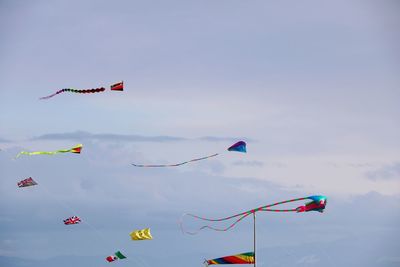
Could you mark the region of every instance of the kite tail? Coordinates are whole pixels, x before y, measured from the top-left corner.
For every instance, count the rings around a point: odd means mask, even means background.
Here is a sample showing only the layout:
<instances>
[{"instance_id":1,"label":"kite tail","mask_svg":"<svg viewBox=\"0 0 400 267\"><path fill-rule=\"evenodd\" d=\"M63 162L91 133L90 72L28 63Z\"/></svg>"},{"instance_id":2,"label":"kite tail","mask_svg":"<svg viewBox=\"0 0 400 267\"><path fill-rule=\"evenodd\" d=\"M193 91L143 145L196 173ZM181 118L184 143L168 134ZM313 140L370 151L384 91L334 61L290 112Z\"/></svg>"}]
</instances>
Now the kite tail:
<instances>
[{"instance_id":1,"label":"kite tail","mask_svg":"<svg viewBox=\"0 0 400 267\"><path fill-rule=\"evenodd\" d=\"M263 206L250 210L230 216L222 218L214 219L206 218L198 216L193 214L185 213L181 218L180 223L180 227L183 233L194 235L200 231L204 229L210 229L216 231L227 231L234 227L235 225L248 216L259 211L278 212L298 212L298 208L288 209L271 209L271 207L292 202L308 199L308 197L302 197L304 198L299 198L278 202L271 204ZM201 226L199 229L193 232L185 231L183 227L183 219L185 216L189 216L193 218L205 221L212 222L219 222L228 220L239 217L231 224L227 227L223 228L218 228L208 225Z\"/></svg>"},{"instance_id":2,"label":"kite tail","mask_svg":"<svg viewBox=\"0 0 400 267\"><path fill-rule=\"evenodd\" d=\"M220 155L217 153L211 155L199 158L197 158L179 163L173 164L159 164L155 165L147 164L136 164L132 163L133 166L138 167L154 168L165 167L175 167L179 166L192 162L203 160Z\"/></svg>"},{"instance_id":3,"label":"kite tail","mask_svg":"<svg viewBox=\"0 0 400 267\"><path fill-rule=\"evenodd\" d=\"M40 100L47 99L54 97L54 96L64 92L82 93L84 94L87 93L96 93L105 91L105 88L103 87L99 88L87 89L80 90L69 88L62 89L51 95L39 98Z\"/></svg>"}]
</instances>

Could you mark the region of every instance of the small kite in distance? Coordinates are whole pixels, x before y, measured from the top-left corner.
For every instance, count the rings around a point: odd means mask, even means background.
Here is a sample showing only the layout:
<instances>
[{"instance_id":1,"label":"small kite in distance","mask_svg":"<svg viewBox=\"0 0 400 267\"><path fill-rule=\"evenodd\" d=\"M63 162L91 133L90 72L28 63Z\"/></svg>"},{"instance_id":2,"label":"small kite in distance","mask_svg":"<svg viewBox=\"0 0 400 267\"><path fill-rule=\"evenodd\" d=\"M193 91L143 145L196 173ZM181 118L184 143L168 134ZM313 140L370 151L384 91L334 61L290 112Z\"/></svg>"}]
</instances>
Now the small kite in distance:
<instances>
[{"instance_id":1,"label":"small kite in distance","mask_svg":"<svg viewBox=\"0 0 400 267\"><path fill-rule=\"evenodd\" d=\"M132 163L133 166L138 167L153 167L151 168L158 167L175 167L183 165L189 163L197 161L204 160L209 158L214 157L219 155L219 153L216 153L211 155L199 158L197 158L182 162L174 164L136 164ZM231 146L226 150L230 151L234 151L239 152L246 153L246 143L243 141L239 141Z\"/></svg>"},{"instance_id":2,"label":"small kite in distance","mask_svg":"<svg viewBox=\"0 0 400 267\"><path fill-rule=\"evenodd\" d=\"M108 262L112 262L117 260L120 259L124 259L127 257L125 256L119 251L118 250L115 254L114 252L114 255L109 255L111 256L106 257L106 259Z\"/></svg>"},{"instance_id":3,"label":"small kite in distance","mask_svg":"<svg viewBox=\"0 0 400 267\"><path fill-rule=\"evenodd\" d=\"M54 151L41 151L31 152L21 151L21 152L17 154L16 158L20 157L20 155L40 155L44 154L48 155L52 155L60 153L66 153L68 152L73 153L80 154L83 146L82 144L79 144L69 149L65 149Z\"/></svg>"},{"instance_id":4,"label":"small kite in distance","mask_svg":"<svg viewBox=\"0 0 400 267\"><path fill-rule=\"evenodd\" d=\"M78 216L73 216L68 218L64 220L63 220L65 225L69 225L78 224L82 221L81 220Z\"/></svg>"},{"instance_id":5,"label":"small kite in distance","mask_svg":"<svg viewBox=\"0 0 400 267\"><path fill-rule=\"evenodd\" d=\"M153 239L153 238L150 232L150 228L146 228L141 230L136 230L130 233L131 239L136 241L141 240L149 240Z\"/></svg>"},{"instance_id":6,"label":"small kite in distance","mask_svg":"<svg viewBox=\"0 0 400 267\"><path fill-rule=\"evenodd\" d=\"M239 141L228 148L228 151L233 151L246 153L247 152L246 147L246 143L243 141Z\"/></svg>"},{"instance_id":7,"label":"small kite in distance","mask_svg":"<svg viewBox=\"0 0 400 267\"><path fill-rule=\"evenodd\" d=\"M33 180L34 179L30 177L28 178L23 180L17 183L18 187L25 187L37 185L37 183Z\"/></svg>"},{"instance_id":8,"label":"small kite in distance","mask_svg":"<svg viewBox=\"0 0 400 267\"><path fill-rule=\"evenodd\" d=\"M123 81L120 82L112 85L111 84L110 89L113 91L123 91Z\"/></svg>"}]
</instances>

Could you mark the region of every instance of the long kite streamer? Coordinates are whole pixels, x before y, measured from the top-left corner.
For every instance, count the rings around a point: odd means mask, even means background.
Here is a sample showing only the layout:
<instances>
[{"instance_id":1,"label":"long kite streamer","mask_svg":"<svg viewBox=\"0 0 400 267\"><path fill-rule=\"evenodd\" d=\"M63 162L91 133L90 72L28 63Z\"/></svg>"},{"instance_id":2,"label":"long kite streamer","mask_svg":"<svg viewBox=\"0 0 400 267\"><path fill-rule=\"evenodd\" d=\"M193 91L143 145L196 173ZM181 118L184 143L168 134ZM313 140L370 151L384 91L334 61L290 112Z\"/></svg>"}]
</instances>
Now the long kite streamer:
<instances>
[{"instance_id":1,"label":"long kite streamer","mask_svg":"<svg viewBox=\"0 0 400 267\"><path fill-rule=\"evenodd\" d=\"M206 228L217 231L227 231L234 227L235 225L248 216L259 211L278 212L302 212L315 211L322 212L325 208L328 199L324 196L320 196L316 195L318 196L313 196L293 199L275 203L263 206L237 214L228 217L216 219L212 219L201 217L197 215L187 213L183 215L180 222L180 226L183 233L185 233L193 235ZM216 228L209 225L205 225L201 227L196 231L192 232L184 230L183 225L183 219L186 215L200 220L212 222L219 222L226 221L231 219L236 218L236 219L232 224L227 227L223 228ZM305 203L305 205L299 206L297 208L287 209L275 209L270 207L272 207L292 202L300 201L303 200L312 200L309 202Z\"/></svg>"},{"instance_id":2,"label":"long kite streamer","mask_svg":"<svg viewBox=\"0 0 400 267\"><path fill-rule=\"evenodd\" d=\"M42 100L51 98L61 93L66 92L78 93L82 94L91 93L95 93L104 92L106 88L102 87L101 88L85 89L80 90L76 89L68 88L62 89L48 96L43 97L39 98Z\"/></svg>"},{"instance_id":3,"label":"long kite streamer","mask_svg":"<svg viewBox=\"0 0 400 267\"><path fill-rule=\"evenodd\" d=\"M67 152L80 154L83 145L81 144L79 144L69 149L65 149L54 151L41 151L31 152L21 151L21 152L17 154L16 158L17 158L21 155L40 155L44 154L48 155L52 155L60 153L67 153Z\"/></svg>"},{"instance_id":4,"label":"long kite streamer","mask_svg":"<svg viewBox=\"0 0 400 267\"><path fill-rule=\"evenodd\" d=\"M235 255L227 256L209 260L205 260L205 264L207 265L222 264L254 264L254 252L246 252L248 253L243 253Z\"/></svg>"},{"instance_id":5,"label":"long kite streamer","mask_svg":"<svg viewBox=\"0 0 400 267\"><path fill-rule=\"evenodd\" d=\"M199 158L197 158L182 162L173 164L136 164L132 163L133 166L138 167L175 167L183 165L189 163L197 161L204 160L209 158L218 156L219 154L220 153L216 153L211 155ZM226 150L230 151L234 151L239 152L246 153L246 143L243 141L239 141L231 146Z\"/></svg>"}]
</instances>

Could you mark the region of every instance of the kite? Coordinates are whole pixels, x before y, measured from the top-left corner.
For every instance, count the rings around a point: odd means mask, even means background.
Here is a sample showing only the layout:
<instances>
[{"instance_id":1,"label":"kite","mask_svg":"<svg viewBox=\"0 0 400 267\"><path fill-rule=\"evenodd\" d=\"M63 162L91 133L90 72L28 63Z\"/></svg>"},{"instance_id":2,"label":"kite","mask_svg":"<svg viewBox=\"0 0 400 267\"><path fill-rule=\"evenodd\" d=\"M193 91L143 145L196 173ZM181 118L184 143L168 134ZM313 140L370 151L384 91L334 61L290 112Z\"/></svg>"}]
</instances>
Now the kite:
<instances>
[{"instance_id":1,"label":"kite","mask_svg":"<svg viewBox=\"0 0 400 267\"><path fill-rule=\"evenodd\" d=\"M70 149L66 149L54 151L41 151L31 152L21 151L21 152L17 154L16 158L17 158L21 155L37 155L41 154L52 155L60 153L65 153L69 152L73 153L80 154L82 149L83 144L79 144Z\"/></svg>"},{"instance_id":2,"label":"kite","mask_svg":"<svg viewBox=\"0 0 400 267\"><path fill-rule=\"evenodd\" d=\"M124 259L127 257L125 256L119 251L118 250L115 254L110 256L106 257L106 259L108 262L112 262L117 260L120 259Z\"/></svg>"},{"instance_id":3,"label":"kite","mask_svg":"<svg viewBox=\"0 0 400 267\"><path fill-rule=\"evenodd\" d=\"M204 264L205 263L208 267L208 265L219 264L254 264L255 261L254 256L255 256L254 252L246 252L248 253L243 253L235 255L218 258L209 260L205 260Z\"/></svg>"},{"instance_id":4,"label":"kite","mask_svg":"<svg viewBox=\"0 0 400 267\"><path fill-rule=\"evenodd\" d=\"M63 220L65 225L69 225L78 224L82 221L81 220L78 216L73 216L68 218L64 220Z\"/></svg>"},{"instance_id":5,"label":"kite","mask_svg":"<svg viewBox=\"0 0 400 267\"><path fill-rule=\"evenodd\" d=\"M87 89L78 90L76 89L68 88L62 89L50 95L44 97L38 98L41 100L48 99L53 97L61 93L66 92L79 93L83 94L90 93L95 93L104 92L105 90L104 86L99 88Z\"/></svg>"},{"instance_id":6,"label":"kite","mask_svg":"<svg viewBox=\"0 0 400 267\"><path fill-rule=\"evenodd\" d=\"M28 178L23 180L17 183L18 187L25 187L37 185L37 183L33 180L34 179L30 177Z\"/></svg>"},{"instance_id":7,"label":"kite","mask_svg":"<svg viewBox=\"0 0 400 267\"><path fill-rule=\"evenodd\" d=\"M123 81L120 82L112 85L111 84L110 89L113 91L123 91Z\"/></svg>"},{"instance_id":8,"label":"kite","mask_svg":"<svg viewBox=\"0 0 400 267\"><path fill-rule=\"evenodd\" d=\"M81 89L65 88L58 91L50 95L44 97L38 98L42 100L51 98L61 93L66 92L78 93L80 94L97 93L104 92L106 89L103 87L98 87L100 88L85 89ZM115 91L123 91L123 81L122 81L120 82L119 82L110 86L110 90Z\"/></svg>"},{"instance_id":9,"label":"kite","mask_svg":"<svg viewBox=\"0 0 400 267\"><path fill-rule=\"evenodd\" d=\"M150 228L146 228L141 230L136 230L130 233L131 239L134 240L138 241L139 240L149 240L153 239L153 238L150 232Z\"/></svg>"},{"instance_id":10,"label":"kite","mask_svg":"<svg viewBox=\"0 0 400 267\"><path fill-rule=\"evenodd\" d=\"M158 164L154 165L148 164L149 165L140 164L136 164L132 163L133 166L138 167L175 167L183 165L189 163L197 161L204 160L209 158L214 157L219 155L219 153L216 153L211 155L199 158L197 158L186 161L180 163L172 164ZM244 141L240 141L231 146L226 150L230 151L235 151L239 152L246 153L246 144Z\"/></svg>"},{"instance_id":11,"label":"kite","mask_svg":"<svg viewBox=\"0 0 400 267\"><path fill-rule=\"evenodd\" d=\"M228 151L233 151L246 153L247 152L246 149L246 143L243 141L239 141L228 148Z\"/></svg>"},{"instance_id":12,"label":"kite","mask_svg":"<svg viewBox=\"0 0 400 267\"><path fill-rule=\"evenodd\" d=\"M182 232L193 235L198 233L199 231L207 228L212 230L219 231L227 231L234 227L238 223L246 217L259 211L278 212L295 212L299 213L302 212L317 211L322 213L326 207L327 201L327 197L318 195L316 196L312 196L294 199L284 201L259 207L258 208L247 211L227 217L223 218L215 219L211 219L202 217L192 214L184 214L181 218L180 225ZM225 228L216 228L212 226L208 225L204 225L194 232L185 231L183 228L183 217L188 216L201 220L211 222L220 222L230 220L236 217L236 220L230 225ZM270 208L272 207L287 203L300 201L302 200L311 200L304 205L296 208L288 209L280 209Z\"/></svg>"}]
</instances>

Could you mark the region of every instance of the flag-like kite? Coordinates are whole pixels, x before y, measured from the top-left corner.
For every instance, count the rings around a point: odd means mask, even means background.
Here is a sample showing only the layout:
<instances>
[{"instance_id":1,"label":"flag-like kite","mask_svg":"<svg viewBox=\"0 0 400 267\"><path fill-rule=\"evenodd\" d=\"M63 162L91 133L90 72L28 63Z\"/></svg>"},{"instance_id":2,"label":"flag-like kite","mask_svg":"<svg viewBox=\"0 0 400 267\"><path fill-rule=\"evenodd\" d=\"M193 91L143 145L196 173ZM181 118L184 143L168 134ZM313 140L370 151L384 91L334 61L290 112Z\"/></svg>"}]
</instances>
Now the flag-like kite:
<instances>
[{"instance_id":1,"label":"flag-like kite","mask_svg":"<svg viewBox=\"0 0 400 267\"><path fill-rule=\"evenodd\" d=\"M40 154L52 155L60 153L66 153L68 152L73 153L80 154L82 149L83 144L79 144L69 149L66 149L54 151L41 151L31 152L21 151L21 152L17 154L16 158L17 158L21 155L42 155Z\"/></svg>"},{"instance_id":2,"label":"flag-like kite","mask_svg":"<svg viewBox=\"0 0 400 267\"><path fill-rule=\"evenodd\" d=\"M172 164L146 164L148 165L140 164L136 164L132 163L133 166L138 167L175 167L183 165L189 163L197 161L204 160L209 158L214 157L219 155L219 153L216 153L211 155L199 158L197 158L186 161L180 163ZM243 141L239 141L231 146L226 150L231 151L235 151L239 152L246 153L246 143Z\"/></svg>"},{"instance_id":3,"label":"flag-like kite","mask_svg":"<svg viewBox=\"0 0 400 267\"><path fill-rule=\"evenodd\" d=\"M78 224L82 221L81 220L78 216L73 216L68 218L64 220L63 220L65 225L69 225Z\"/></svg>"},{"instance_id":4,"label":"flag-like kite","mask_svg":"<svg viewBox=\"0 0 400 267\"><path fill-rule=\"evenodd\" d=\"M149 240L153 239L153 238L150 232L150 228L146 228L141 230L136 230L130 233L131 239L134 240L138 241L139 240Z\"/></svg>"},{"instance_id":5,"label":"flag-like kite","mask_svg":"<svg viewBox=\"0 0 400 267\"><path fill-rule=\"evenodd\" d=\"M34 179L30 177L28 178L23 180L17 183L18 187L25 187L37 185L37 183L33 180Z\"/></svg>"},{"instance_id":6,"label":"flag-like kite","mask_svg":"<svg viewBox=\"0 0 400 267\"><path fill-rule=\"evenodd\" d=\"M205 264L207 265L220 264L254 264L254 252L246 252L248 253L243 253L235 255L218 258L209 260L205 260Z\"/></svg>"},{"instance_id":7,"label":"flag-like kite","mask_svg":"<svg viewBox=\"0 0 400 267\"><path fill-rule=\"evenodd\" d=\"M327 196L315 195L317 196L312 196L294 199L284 201L259 207L255 209L250 210L237 214L228 217L216 219L212 219L201 217L197 215L187 213L183 215L180 222L181 230L185 233L194 235L198 233L199 231L207 228L212 230L219 231L227 231L232 228L238 223L246 217L259 211L278 212L305 212L314 211L323 212L326 206L327 202ZM197 219L214 223L217 222L227 221L235 218L236 219L233 223L228 226L224 228L217 228L210 225L205 225L201 227L195 231L185 231L183 227L183 220L185 216L189 216ZM304 205L289 209L280 209L270 208L272 207L292 202L301 201L304 200L311 200Z\"/></svg>"},{"instance_id":8,"label":"flag-like kite","mask_svg":"<svg viewBox=\"0 0 400 267\"><path fill-rule=\"evenodd\" d=\"M123 91L123 81L120 82L112 85L111 84L110 89L113 91Z\"/></svg>"},{"instance_id":9,"label":"flag-like kite","mask_svg":"<svg viewBox=\"0 0 400 267\"><path fill-rule=\"evenodd\" d=\"M112 262L117 260L120 259L124 259L127 257L125 256L119 251L118 250L115 254L114 252L114 255L109 255L111 256L106 257L106 259L108 262Z\"/></svg>"}]
</instances>

